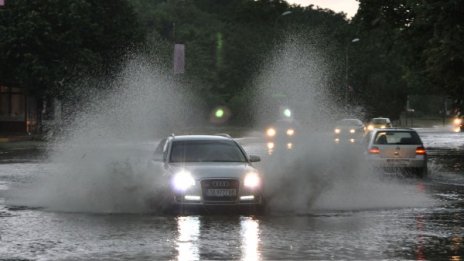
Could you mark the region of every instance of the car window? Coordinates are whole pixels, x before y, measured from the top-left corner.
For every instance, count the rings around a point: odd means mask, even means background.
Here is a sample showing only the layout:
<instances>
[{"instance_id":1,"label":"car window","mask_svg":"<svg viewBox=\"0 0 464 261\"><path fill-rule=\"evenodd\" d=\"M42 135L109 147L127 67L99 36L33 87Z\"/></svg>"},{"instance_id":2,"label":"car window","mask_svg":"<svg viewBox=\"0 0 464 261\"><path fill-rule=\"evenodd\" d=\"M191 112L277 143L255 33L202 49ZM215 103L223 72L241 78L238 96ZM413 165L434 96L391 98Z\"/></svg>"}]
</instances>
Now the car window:
<instances>
[{"instance_id":1,"label":"car window","mask_svg":"<svg viewBox=\"0 0 464 261\"><path fill-rule=\"evenodd\" d=\"M382 145L383 144L388 144L410 145L417 144L415 145L421 144L421 141L418 134L416 132L402 131L384 131L380 132L377 132L377 133L374 140L374 144Z\"/></svg>"},{"instance_id":2,"label":"car window","mask_svg":"<svg viewBox=\"0 0 464 261\"><path fill-rule=\"evenodd\" d=\"M388 122L384 119L373 119L372 122L374 124L385 124Z\"/></svg>"},{"instance_id":3,"label":"car window","mask_svg":"<svg viewBox=\"0 0 464 261\"><path fill-rule=\"evenodd\" d=\"M235 142L231 141L205 141L200 140L196 141L174 141L171 149L170 162L246 162L246 158L243 152Z\"/></svg>"},{"instance_id":4,"label":"car window","mask_svg":"<svg viewBox=\"0 0 464 261\"><path fill-rule=\"evenodd\" d=\"M362 122L358 120L352 119L346 119L348 120L343 120L339 121L339 125L342 126L355 126L362 125Z\"/></svg>"}]
</instances>

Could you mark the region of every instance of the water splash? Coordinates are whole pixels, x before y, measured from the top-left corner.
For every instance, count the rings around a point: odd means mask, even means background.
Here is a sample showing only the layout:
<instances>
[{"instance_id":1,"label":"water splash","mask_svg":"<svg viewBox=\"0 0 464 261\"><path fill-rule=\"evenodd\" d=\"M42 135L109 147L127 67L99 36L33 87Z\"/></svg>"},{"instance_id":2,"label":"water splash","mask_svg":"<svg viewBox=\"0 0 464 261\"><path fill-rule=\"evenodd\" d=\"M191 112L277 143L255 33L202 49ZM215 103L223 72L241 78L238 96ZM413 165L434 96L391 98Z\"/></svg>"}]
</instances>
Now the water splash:
<instances>
[{"instance_id":1,"label":"water splash","mask_svg":"<svg viewBox=\"0 0 464 261\"><path fill-rule=\"evenodd\" d=\"M9 203L43 207L49 210L109 213L157 211L152 208L157 193L163 189L163 183L159 181L162 168L151 160L158 139L175 130L183 130L194 123L189 119L198 119L201 112L201 105L190 92L170 75L141 57L134 57L128 61L126 67L117 78L109 82L98 82L99 86L106 85L103 92L86 83L81 83L80 90L88 100L63 133L50 147L49 152L50 163L47 172L32 183L32 187L23 188L12 192ZM21 198L15 196L22 193Z\"/></svg>"},{"instance_id":2,"label":"water splash","mask_svg":"<svg viewBox=\"0 0 464 261\"><path fill-rule=\"evenodd\" d=\"M301 125L292 150L281 150L264 159L261 165L266 177L266 187L271 210L303 212L321 210L342 210L426 206L434 203L423 191L416 190L414 185L397 182L386 182L368 168L363 160L361 146L345 146L334 144L332 134L335 121L347 117L363 119L362 110L348 111L343 102L343 95L330 80L335 71L331 70L331 57L316 45L308 44L307 37L291 36L276 52L263 71L256 79L255 108L257 112L256 126L261 129L276 119L277 108L282 105L293 109L294 117Z\"/></svg>"}]
</instances>

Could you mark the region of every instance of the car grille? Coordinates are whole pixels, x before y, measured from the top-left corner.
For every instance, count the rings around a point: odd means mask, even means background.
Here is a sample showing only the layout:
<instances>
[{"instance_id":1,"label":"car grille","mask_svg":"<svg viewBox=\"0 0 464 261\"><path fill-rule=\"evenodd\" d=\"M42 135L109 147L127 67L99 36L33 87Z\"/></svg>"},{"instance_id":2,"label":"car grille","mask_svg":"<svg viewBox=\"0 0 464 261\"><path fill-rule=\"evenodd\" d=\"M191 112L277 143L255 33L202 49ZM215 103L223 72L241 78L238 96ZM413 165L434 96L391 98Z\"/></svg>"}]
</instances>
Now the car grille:
<instances>
[{"instance_id":1,"label":"car grille","mask_svg":"<svg viewBox=\"0 0 464 261\"><path fill-rule=\"evenodd\" d=\"M203 194L203 199L206 201L236 201L238 195L239 181L234 179L210 179L201 181L202 192Z\"/></svg>"}]
</instances>

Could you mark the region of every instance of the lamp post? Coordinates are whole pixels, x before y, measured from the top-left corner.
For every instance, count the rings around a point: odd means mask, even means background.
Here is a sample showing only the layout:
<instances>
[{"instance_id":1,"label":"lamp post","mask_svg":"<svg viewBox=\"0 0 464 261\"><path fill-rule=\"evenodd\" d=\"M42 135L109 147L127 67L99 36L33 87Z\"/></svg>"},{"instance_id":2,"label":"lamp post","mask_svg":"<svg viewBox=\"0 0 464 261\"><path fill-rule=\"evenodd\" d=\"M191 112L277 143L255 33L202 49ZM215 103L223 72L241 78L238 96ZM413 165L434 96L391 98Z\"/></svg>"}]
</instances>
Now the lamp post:
<instances>
[{"instance_id":1,"label":"lamp post","mask_svg":"<svg viewBox=\"0 0 464 261\"><path fill-rule=\"evenodd\" d=\"M360 41L360 39L358 38L354 38L349 42L347 44L345 50L345 103L346 107L348 105L350 88L349 83L349 54L348 49L349 51L349 46L351 43L355 43Z\"/></svg>"}]
</instances>

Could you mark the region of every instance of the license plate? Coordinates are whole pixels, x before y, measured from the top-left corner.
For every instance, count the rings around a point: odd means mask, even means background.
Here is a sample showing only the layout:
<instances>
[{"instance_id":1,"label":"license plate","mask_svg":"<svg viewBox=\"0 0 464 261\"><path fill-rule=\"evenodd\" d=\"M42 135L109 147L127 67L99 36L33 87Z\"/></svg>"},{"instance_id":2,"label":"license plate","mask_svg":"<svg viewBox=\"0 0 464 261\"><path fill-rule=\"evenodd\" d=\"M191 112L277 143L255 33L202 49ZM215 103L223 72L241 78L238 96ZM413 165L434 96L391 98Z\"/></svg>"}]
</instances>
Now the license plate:
<instances>
[{"instance_id":1,"label":"license plate","mask_svg":"<svg viewBox=\"0 0 464 261\"><path fill-rule=\"evenodd\" d=\"M408 165L410 161L407 159L387 159L387 163L391 164L391 165L400 167L404 167Z\"/></svg>"},{"instance_id":2,"label":"license plate","mask_svg":"<svg viewBox=\"0 0 464 261\"><path fill-rule=\"evenodd\" d=\"M237 195L237 193L236 189L207 189L206 192L206 196L213 197L233 197Z\"/></svg>"}]
</instances>

